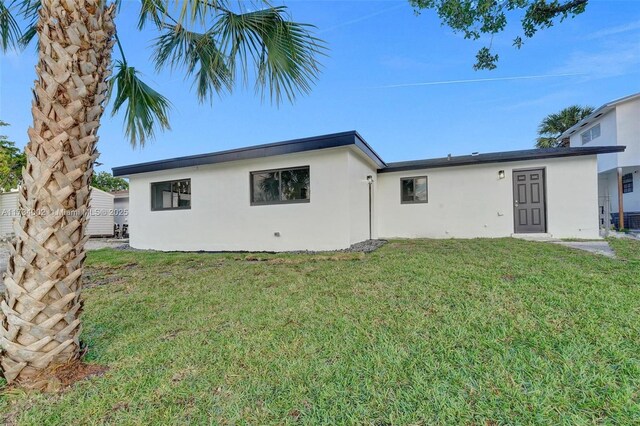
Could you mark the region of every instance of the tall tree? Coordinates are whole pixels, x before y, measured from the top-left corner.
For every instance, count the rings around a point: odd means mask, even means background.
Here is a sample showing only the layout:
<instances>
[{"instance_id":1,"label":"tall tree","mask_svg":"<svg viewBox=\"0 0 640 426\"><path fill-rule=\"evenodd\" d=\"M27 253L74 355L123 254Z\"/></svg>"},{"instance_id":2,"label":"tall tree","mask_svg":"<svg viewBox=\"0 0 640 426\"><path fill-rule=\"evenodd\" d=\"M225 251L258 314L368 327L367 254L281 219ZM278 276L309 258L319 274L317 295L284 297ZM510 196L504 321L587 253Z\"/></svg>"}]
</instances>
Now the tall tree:
<instances>
[{"instance_id":1,"label":"tall tree","mask_svg":"<svg viewBox=\"0 0 640 426\"><path fill-rule=\"evenodd\" d=\"M456 32L462 32L466 39L478 40L482 35L489 35L492 42L494 36L506 29L508 22L519 19L522 30L522 34L516 36L513 41L513 46L520 49L524 43L524 39L533 37L539 30L551 27L557 22L561 22L569 17L573 17L585 11L588 0L464 0L409 0L410 4L414 7L417 13L427 9L435 10L444 25L448 26ZM495 69L500 55L492 52L490 44L481 48L477 54L474 69Z\"/></svg>"},{"instance_id":2,"label":"tall tree","mask_svg":"<svg viewBox=\"0 0 640 426\"><path fill-rule=\"evenodd\" d=\"M113 92L113 113L124 109L125 131L133 145L145 143L157 129L169 129L169 101L141 80L138 72L127 59L114 22L121 0L15 0L9 8L0 0L0 46L7 49L26 45L34 36L38 41L38 58L32 110L33 127L28 130L27 160L19 200L20 209L28 213L19 219L4 282L6 287L2 308L2 325L0 329L1 363L6 380L35 388L45 388L52 379L54 368L78 357L80 345L81 280L87 240L85 214L89 205L89 187L97 154L98 129L109 94ZM323 43L313 36L309 25L292 22L285 7L271 5L265 0L256 2L263 8L248 11L242 2L230 3L226 0L141 0L138 28L151 24L159 34L154 40L153 59L157 68L181 69L191 80L199 101L211 100L216 94L231 91L239 76L244 83L253 79L258 90L277 102L309 91L319 72L318 56L323 53ZM29 26L21 30L13 18L18 12ZM112 68L111 55L116 44L119 57Z\"/></svg>"},{"instance_id":3,"label":"tall tree","mask_svg":"<svg viewBox=\"0 0 640 426\"><path fill-rule=\"evenodd\" d=\"M547 115L541 122L538 127L538 136L536 140L536 148L564 147L569 145L569 139L559 140L560 135L584 118L593 112L594 108L590 106L586 106L572 105L558 112Z\"/></svg>"},{"instance_id":4,"label":"tall tree","mask_svg":"<svg viewBox=\"0 0 640 426\"><path fill-rule=\"evenodd\" d=\"M108 192L127 190L129 186L128 182L124 178L114 177L110 172L102 171L104 172L95 173L93 176L91 186Z\"/></svg>"},{"instance_id":5,"label":"tall tree","mask_svg":"<svg viewBox=\"0 0 640 426\"><path fill-rule=\"evenodd\" d=\"M21 180L22 169L26 164L26 156L20 149L16 147L14 142L8 140L7 136L0 135L0 192L7 191L17 188ZM7 126L9 125L1 120L0 120L0 127Z\"/></svg>"}]
</instances>

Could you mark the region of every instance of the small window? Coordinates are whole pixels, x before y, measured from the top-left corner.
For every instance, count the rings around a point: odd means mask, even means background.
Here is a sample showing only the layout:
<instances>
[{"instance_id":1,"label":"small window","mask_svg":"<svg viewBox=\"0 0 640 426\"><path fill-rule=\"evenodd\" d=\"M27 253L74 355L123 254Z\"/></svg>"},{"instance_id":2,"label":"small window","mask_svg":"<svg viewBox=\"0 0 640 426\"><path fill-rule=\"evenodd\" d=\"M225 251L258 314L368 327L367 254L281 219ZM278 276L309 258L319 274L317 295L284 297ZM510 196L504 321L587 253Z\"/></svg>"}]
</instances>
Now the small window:
<instances>
[{"instance_id":1,"label":"small window","mask_svg":"<svg viewBox=\"0 0 640 426\"><path fill-rule=\"evenodd\" d=\"M601 131L600 124L597 124L581 134L582 144L585 144L597 138L601 135Z\"/></svg>"},{"instance_id":2,"label":"small window","mask_svg":"<svg viewBox=\"0 0 640 426\"><path fill-rule=\"evenodd\" d=\"M303 167L252 172L250 173L251 197L251 205L258 205L310 202L310 169L308 165Z\"/></svg>"},{"instance_id":3,"label":"small window","mask_svg":"<svg viewBox=\"0 0 640 426\"><path fill-rule=\"evenodd\" d=\"M401 203L427 203L428 201L427 176L422 176L421 177L401 178Z\"/></svg>"},{"instance_id":4,"label":"small window","mask_svg":"<svg viewBox=\"0 0 640 426\"><path fill-rule=\"evenodd\" d=\"M181 180L169 181L163 182L151 183L151 208L153 211L158 210L183 209L190 209L191 205L191 183L190 179L185 179Z\"/></svg>"},{"instance_id":5,"label":"small window","mask_svg":"<svg viewBox=\"0 0 640 426\"><path fill-rule=\"evenodd\" d=\"M622 176L622 192L625 193L629 193L633 192L633 173L629 173Z\"/></svg>"}]
</instances>

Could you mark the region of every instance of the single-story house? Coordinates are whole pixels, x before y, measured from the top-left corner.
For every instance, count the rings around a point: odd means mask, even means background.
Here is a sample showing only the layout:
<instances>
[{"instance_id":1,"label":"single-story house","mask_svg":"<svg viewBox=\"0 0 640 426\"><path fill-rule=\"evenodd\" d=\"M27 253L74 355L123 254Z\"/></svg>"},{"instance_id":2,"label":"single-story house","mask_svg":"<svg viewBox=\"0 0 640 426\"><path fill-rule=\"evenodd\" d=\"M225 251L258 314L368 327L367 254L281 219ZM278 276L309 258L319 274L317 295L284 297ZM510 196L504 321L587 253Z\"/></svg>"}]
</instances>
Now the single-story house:
<instances>
[{"instance_id":1,"label":"single-story house","mask_svg":"<svg viewBox=\"0 0 640 426\"><path fill-rule=\"evenodd\" d=\"M539 149L446 157L433 159L386 163L356 131L345 132L113 168L113 176L129 177L131 247L171 251L274 251L343 249L355 243L372 238L447 238L506 237L518 234L540 234L563 238L598 238L597 154L624 151L620 146Z\"/></svg>"},{"instance_id":2,"label":"single-story house","mask_svg":"<svg viewBox=\"0 0 640 426\"><path fill-rule=\"evenodd\" d=\"M86 230L90 236L113 236L114 232L114 196L109 193L93 187L91 191L89 219ZM0 239L6 239L14 236L13 221L19 216L18 207L18 191L11 191L9 192L0 193Z\"/></svg>"}]
</instances>

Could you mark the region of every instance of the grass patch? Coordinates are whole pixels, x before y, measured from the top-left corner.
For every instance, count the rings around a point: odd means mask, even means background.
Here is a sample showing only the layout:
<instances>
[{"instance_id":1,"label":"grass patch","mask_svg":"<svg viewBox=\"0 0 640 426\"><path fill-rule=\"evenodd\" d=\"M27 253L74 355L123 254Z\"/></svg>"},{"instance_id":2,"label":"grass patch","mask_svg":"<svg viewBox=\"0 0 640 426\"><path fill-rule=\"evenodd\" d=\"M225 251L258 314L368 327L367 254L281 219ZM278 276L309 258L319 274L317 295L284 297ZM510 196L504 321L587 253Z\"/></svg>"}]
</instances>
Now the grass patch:
<instances>
[{"instance_id":1,"label":"grass patch","mask_svg":"<svg viewBox=\"0 0 640 426\"><path fill-rule=\"evenodd\" d=\"M587 424L600 423L631 424L640 422L640 285L640 263L627 260L640 250L640 242L624 242L622 259L611 259L556 245L511 239L479 240L394 240L372 254L235 254L157 253L102 250L89 253L83 339L90 345L86 361L109 367L104 375L81 382L59 394L27 394L5 391L0 394L0 410L19 424L93 423L158 424L346 424Z\"/></svg>"},{"instance_id":2,"label":"grass patch","mask_svg":"<svg viewBox=\"0 0 640 426\"><path fill-rule=\"evenodd\" d=\"M607 240L616 253L617 256L623 260L639 262L640 260L640 241L632 239L626 238L610 238Z\"/></svg>"}]
</instances>

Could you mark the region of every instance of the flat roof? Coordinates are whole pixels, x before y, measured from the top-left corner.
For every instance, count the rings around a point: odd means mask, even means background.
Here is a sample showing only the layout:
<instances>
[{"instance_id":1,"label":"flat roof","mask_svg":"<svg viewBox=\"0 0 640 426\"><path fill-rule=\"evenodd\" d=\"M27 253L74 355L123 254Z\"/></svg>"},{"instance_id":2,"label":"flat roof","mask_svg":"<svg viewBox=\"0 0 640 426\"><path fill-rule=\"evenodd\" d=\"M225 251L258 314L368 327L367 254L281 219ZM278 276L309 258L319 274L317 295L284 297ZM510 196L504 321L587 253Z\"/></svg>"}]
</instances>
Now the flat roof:
<instances>
[{"instance_id":1,"label":"flat roof","mask_svg":"<svg viewBox=\"0 0 640 426\"><path fill-rule=\"evenodd\" d=\"M125 176L134 174L212 164L249 159L260 158L309 151L353 145L357 147L366 155L380 168L384 168L386 164L382 159L356 131L343 132L258 145L197 155L180 157L112 168L113 176Z\"/></svg>"},{"instance_id":2,"label":"flat roof","mask_svg":"<svg viewBox=\"0 0 640 426\"><path fill-rule=\"evenodd\" d=\"M387 164L385 168L378 170L379 173L435 168L458 166L473 165L488 163L510 162L554 158L622 152L627 147L623 146L597 146L595 147L549 148L487 153L473 155L451 156L439 158L399 162L392 162Z\"/></svg>"},{"instance_id":3,"label":"flat roof","mask_svg":"<svg viewBox=\"0 0 640 426\"><path fill-rule=\"evenodd\" d=\"M379 173L409 170L502 162L601 154L625 151L623 146L581 147L535 149L457 156L410 161L386 163L356 131L344 132L259 145L204 154L174 158L117 167L112 169L114 176L126 176L135 174L235 161L249 159L259 158L338 147L355 146L371 159L377 165Z\"/></svg>"}]
</instances>

